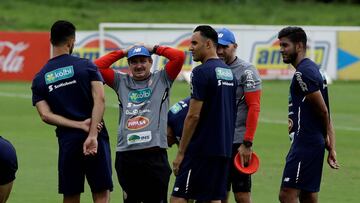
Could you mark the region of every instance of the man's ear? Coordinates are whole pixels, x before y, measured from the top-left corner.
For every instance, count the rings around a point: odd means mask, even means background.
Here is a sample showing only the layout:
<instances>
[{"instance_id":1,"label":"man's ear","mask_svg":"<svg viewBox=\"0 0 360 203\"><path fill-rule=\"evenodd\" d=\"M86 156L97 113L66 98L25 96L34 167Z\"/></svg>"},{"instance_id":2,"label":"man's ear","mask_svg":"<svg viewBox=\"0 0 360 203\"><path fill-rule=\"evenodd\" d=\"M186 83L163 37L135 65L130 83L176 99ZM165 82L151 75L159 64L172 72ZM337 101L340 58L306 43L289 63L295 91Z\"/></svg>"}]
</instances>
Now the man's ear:
<instances>
[{"instance_id":1,"label":"man's ear","mask_svg":"<svg viewBox=\"0 0 360 203\"><path fill-rule=\"evenodd\" d=\"M304 51L306 50L303 43L299 42L297 43L295 43L295 47L297 52Z\"/></svg>"}]
</instances>

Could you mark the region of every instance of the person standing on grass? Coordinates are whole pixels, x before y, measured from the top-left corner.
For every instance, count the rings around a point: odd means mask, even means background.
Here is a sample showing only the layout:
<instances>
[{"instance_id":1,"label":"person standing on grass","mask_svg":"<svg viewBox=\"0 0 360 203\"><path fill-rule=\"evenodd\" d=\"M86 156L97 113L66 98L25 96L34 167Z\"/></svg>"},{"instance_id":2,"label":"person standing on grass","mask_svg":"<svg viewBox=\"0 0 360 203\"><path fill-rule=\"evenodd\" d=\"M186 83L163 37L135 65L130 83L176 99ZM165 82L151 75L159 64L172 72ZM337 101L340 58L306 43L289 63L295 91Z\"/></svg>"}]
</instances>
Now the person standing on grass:
<instances>
[{"instance_id":1,"label":"person standing on grass","mask_svg":"<svg viewBox=\"0 0 360 203\"><path fill-rule=\"evenodd\" d=\"M71 56L74 47L75 37L75 27L71 22L59 20L55 22L51 28L51 41L54 56L47 63L36 75L33 80L32 87L32 101L38 112L41 118L45 123L56 126L56 135L58 139L59 147L59 163L58 167L59 183L59 193L63 194L63 203L75 203L80 202L80 195L84 190L84 182L86 177L91 189L93 200L96 203L105 203L109 202L110 191L113 189L112 174L109 139L105 124L98 133L98 126L102 121L105 106L103 80L95 65L89 60Z\"/></svg>"},{"instance_id":2,"label":"person standing on grass","mask_svg":"<svg viewBox=\"0 0 360 203\"><path fill-rule=\"evenodd\" d=\"M191 96L188 112L184 122L184 126L177 155L173 163L173 170L176 177L171 199L171 203L177 203L186 202L192 199L202 202L219 202L226 198L226 186L231 156L231 151L235 127L236 107L236 80L231 70L223 61L219 59L216 53L218 38L217 32L211 27L207 25L201 25L195 28L191 38L190 50L194 61L200 61L202 64L193 69L191 79Z\"/></svg>"},{"instance_id":3,"label":"person standing on grass","mask_svg":"<svg viewBox=\"0 0 360 203\"><path fill-rule=\"evenodd\" d=\"M115 166L119 182L123 190L123 201L126 203L141 202L148 203L163 203L167 202L168 187L171 172L166 149L168 147L167 140L167 114L169 106L169 98L170 90L174 81L181 70L185 57L184 52L170 47L157 45L151 46L131 46L122 50L117 50L99 58L95 62L104 78L107 85L113 89L118 96L120 118L118 132L118 142L116 148L116 157ZM150 72L153 62L150 54L155 54L165 57L169 59L164 68L158 71ZM110 67L113 63L127 55L130 74L121 73L116 71Z\"/></svg>"},{"instance_id":4,"label":"person standing on grass","mask_svg":"<svg viewBox=\"0 0 360 203\"><path fill-rule=\"evenodd\" d=\"M228 65L229 65L238 83L236 99L237 99L237 113L234 138L232 149L232 160L239 152L242 164L246 166L251 158L253 141L257 126L260 109L261 85L261 81L260 76L256 68L252 65L242 60L236 56L237 43L234 35L230 30L223 28L218 31L218 38L217 55ZM241 203L251 203L251 175L242 174L235 168L234 164L231 164L228 185L228 190L230 192L231 184L236 202ZM222 201L227 203L227 200Z\"/></svg>"},{"instance_id":5,"label":"person standing on grass","mask_svg":"<svg viewBox=\"0 0 360 203\"><path fill-rule=\"evenodd\" d=\"M328 92L326 80L319 70L319 67L311 60L306 58L307 36L303 29L299 27L285 27L277 34L280 41L280 52L282 55L284 63L290 64L297 69L291 81L289 99L289 130L289 136L292 143L288 154L286 160L279 197L280 202L285 203L295 203L299 201L305 203L314 203L318 202L318 194L320 187L325 149L328 150L327 162L331 168L335 169L339 168L336 157L335 142L335 134L330 114Z\"/></svg>"},{"instance_id":6,"label":"person standing on grass","mask_svg":"<svg viewBox=\"0 0 360 203\"><path fill-rule=\"evenodd\" d=\"M12 189L13 183L15 179L15 175L17 171L18 167L17 158L16 152L14 147L9 141L4 138L0 136L0 203L5 203L8 199L9 196Z\"/></svg>"}]
</instances>

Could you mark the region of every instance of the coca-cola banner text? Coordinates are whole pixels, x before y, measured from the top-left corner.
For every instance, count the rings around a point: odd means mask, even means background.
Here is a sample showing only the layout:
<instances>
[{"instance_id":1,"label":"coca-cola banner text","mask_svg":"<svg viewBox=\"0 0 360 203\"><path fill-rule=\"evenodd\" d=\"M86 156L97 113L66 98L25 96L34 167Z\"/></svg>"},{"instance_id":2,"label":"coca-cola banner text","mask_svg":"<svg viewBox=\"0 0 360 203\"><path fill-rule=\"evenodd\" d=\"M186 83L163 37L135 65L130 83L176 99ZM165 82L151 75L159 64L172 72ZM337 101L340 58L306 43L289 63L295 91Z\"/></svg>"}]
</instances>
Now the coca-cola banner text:
<instances>
[{"instance_id":1,"label":"coca-cola banner text","mask_svg":"<svg viewBox=\"0 0 360 203\"><path fill-rule=\"evenodd\" d=\"M0 81L31 81L34 76L40 69L49 59L50 55L50 51L49 32L0 32Z\"/></svg>"}]
</instances>

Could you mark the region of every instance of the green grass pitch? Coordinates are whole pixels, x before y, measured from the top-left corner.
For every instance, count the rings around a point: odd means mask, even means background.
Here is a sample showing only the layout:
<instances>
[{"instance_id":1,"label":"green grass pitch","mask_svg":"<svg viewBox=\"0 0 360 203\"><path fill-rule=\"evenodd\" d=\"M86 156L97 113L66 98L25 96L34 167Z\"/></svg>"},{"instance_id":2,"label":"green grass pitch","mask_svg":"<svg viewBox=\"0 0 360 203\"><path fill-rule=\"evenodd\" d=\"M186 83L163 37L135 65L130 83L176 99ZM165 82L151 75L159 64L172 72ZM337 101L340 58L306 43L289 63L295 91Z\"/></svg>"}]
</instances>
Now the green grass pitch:
<instances>
[{"instance_id":1,"label":"green grass pitch","mask_svg":"<svg viewBox=\"0 0 360 203\"><path fill-rule=\"evenodd\" d=\"M13 190L9 200L10 203L37 202L61 202L62 198L57 192L57 162L58 148L53 126L49 126L41 121L36 110L31 103L31 96L30 83L9 83L1 82L0 87L0 134L10 140L16 147L18 156L19 168ZM320 195L320 202L331 203L345 202L354 203L359 201L360 197L359 189L360 185L360 161L358 157L360 153L359 145L360 141L360 107L359 82L336 82L329 86L331 110L336 132L338 160L342 167L337 171L331 170L325 163ZM290 145L287 133L287 102L289 81L264 81L260 120L254 142L254 149L260 157L261 161L260 169L253 177L253 202L258 203L278 202L277 198L284 161ZM105 114L105 121L111 137L112 155L114 159L118 117L117 96L110 88L106 87L106 100L107 106ZM188 84L181 82L175 82L171 94L171 104L187 96L189 92ZM114 171L113 178L115 187L111 197L111 202L122 202L122 194ZM91 196L87 185L82 196L82 202L91 202ZM177 148L173 147L169 152L169 162L173 161ZM174 176L172 176L169 188L169 194L173 186Z\"/></svg>"}]
</instances>

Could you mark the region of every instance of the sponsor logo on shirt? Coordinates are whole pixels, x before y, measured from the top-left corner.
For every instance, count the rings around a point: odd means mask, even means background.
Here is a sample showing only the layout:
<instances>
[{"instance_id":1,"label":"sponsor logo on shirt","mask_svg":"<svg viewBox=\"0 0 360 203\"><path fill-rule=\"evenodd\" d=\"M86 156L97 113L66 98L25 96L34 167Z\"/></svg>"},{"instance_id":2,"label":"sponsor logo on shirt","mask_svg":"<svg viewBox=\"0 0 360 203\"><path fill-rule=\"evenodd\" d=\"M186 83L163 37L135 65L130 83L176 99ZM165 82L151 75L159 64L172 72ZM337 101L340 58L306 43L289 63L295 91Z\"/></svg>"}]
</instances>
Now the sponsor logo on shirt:
<instances>
[{"instance_id":1,"label":"sponsor logo on shirt","mask_svg":"<svg viewBox=\"0 0 360 203\"><path fill-rule=\"evenodd\" d=\"M231 70L226 68L217 67L216 69L215 67L216 76L218 80L233 80L233 74Z\"/></svg>"},{"instance_id":2,"label":"sponsor logo on shirt","mask_svg":"<svg viewBox=\"0 0 360 203\"><path fill-rule=\"evenodd\" d=\"M300 72L295 72L295 74L296 80L297 80L302 91L304 92L308 91L307 85L306 84L302 79L302 73Z\"/></svg>"},{"instance_id":3,"label":"sponsor logo on shirt","mask_svg":"<svg viewBox=\"0 0 360 203\"><path fill-rule=\"evenodd\" d=\"M141 116L137 116L133 118L132 118L128 120L127 119L127 123L126 125L127 129L132 130L138 130L144 128L149 125L149 119L145 117Z\"/></svg>"},{"instance_id":4,"label":"sponsor logo on shirt","mask_svg":"<svg viewBox=\"0 0 360 203\"><path fill-rule=\"evenodd\" d=\"M174 114L176 114L184 108L186 108L188 106L187 103L186 103L183 101L179 101L179 102L173 105L170 109L170 111Z\"/></svg>"},{"instance_id":5,"label":"sponsor logo on shirt","mask_svg":"<svg viewBox=\"0 0 360 203\"><path fill-rule=\"evenodd\" d=\"M132 110L126 110L125 113L127 115L135 115L147 113L149 113L152 111L149 109L134 109Z\"/></svg>"},{"instance_id":6,"label":"sponsor logo on shirt","mask_svg":"<svg viewBox=\"0 0 360 203\"><path fill-rule=\"evenodd\" d=\"M251 88L254 89L255 87L254 75L253 71L251 70L245 70L244 72L246 76L246 81L245 83L247 88Z\"/></svg>"},{"instance_id":7,"label":"sponsor logo on shirt","mask_svg":"<svg viewBox=\"0 0 360 203\"><path fill-rule=\"evenodd\" d=\"M49 72L45 74L45 80L46 84L51 84L58 81L69 78L71 78L74 74L73 66L67 66L65 67L59 68L50 72Z\"/></svg>"},{"instance_id":8,"label":"sponsor logo on shirt","mask_svg":"<svg viewBox=\"0 0 360 203\"><path fill-rule=\"evenodd\" d=\"M152 138L151 131L143 131L145 132L132 133L127 135L127 144L129 145L141 143L150 142Z\"/></svg>"},{"instance_id":9,"label":"sponsor logo on shirt","mask_svg":"<svg viewBox=\"0 0 360 203\"><path fill-rule=\"evenodd\" d=\"M141 103L145 101L149 100L152 94L152 93L151 89L147 88L143 89L142 89L131 91L128 96L129 97L129 101L133 103Z\"/></svg>"},{"instance_id":10,"label":"sponsor logo on shirt","mask_svg":"<svg viewBox=\"0 0 360 203\"><path fill-rule=\"evenodd\" d=\"M77 82L76 80L72 80L72 81L61 83L57 85L50 85L48 86L49 92L51 92L56 89L70 85L76 84Z\"/></svg>"}]
</instances>

